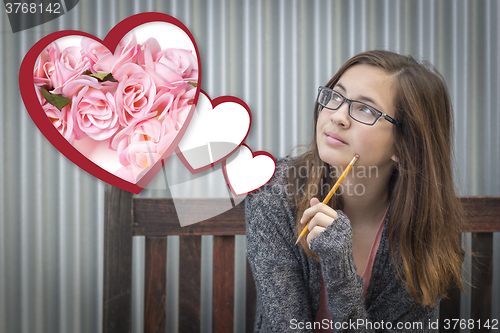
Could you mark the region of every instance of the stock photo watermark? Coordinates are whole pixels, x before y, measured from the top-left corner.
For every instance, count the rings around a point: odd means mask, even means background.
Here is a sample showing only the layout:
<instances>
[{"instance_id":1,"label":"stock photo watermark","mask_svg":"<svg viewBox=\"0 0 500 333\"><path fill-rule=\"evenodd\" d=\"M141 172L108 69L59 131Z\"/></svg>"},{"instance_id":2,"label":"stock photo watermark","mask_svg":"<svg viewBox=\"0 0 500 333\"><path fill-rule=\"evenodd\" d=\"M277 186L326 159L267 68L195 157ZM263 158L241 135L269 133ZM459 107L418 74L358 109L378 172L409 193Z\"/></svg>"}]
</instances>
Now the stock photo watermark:
<instances>
[{"instance_id":1,"label":"stock photo watermark","mask_svg":"<svg viewBox=\"0 0 500 333\"><path fill-rule=\"evenodd\" d=\"M325 165L321 166L311 166L309 160L307 163L298 167L292 166L288 169L288 182L285 186L275 183L271 185L267 184L266 186L271 187L271 192L277 195L285 194L288 196L296 195L300 196L309 195L324 197L329 193L333 186L333 182L326 181L326 179L336 179L344 172L345 168ZM365 181L369 179L375 179L379 177L379 170L377 166L354 166L348 174L350 177L341 183L334 195L363 196L366 192L366 186ZM318 184L310 183L308 184L300 180L315 177L318 175L324 175Z\"/></svg>"},{"instance_id":2,"label":"stock photo watermark","mask_svg":"<svg viewBox=\"0 0 500 333\"><path fill-rule=\"evenodd\" d=\"M57 18L65 14L75 7L79 2L79 0L29 0L25 1L13 0L4 0L5 10L9 20L13 33L32 28Z\"/></svg>"}]
</instances>

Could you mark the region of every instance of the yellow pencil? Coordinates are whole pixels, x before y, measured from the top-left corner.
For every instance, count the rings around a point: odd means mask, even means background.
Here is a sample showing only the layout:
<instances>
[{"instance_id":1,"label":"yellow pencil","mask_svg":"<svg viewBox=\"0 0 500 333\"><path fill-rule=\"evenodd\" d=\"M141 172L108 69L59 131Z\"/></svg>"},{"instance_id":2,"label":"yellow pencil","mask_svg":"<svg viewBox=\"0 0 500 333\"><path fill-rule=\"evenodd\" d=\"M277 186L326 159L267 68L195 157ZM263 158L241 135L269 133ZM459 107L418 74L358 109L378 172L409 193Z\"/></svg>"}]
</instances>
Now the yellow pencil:
<instances>
[{"instance_id":1,"label":"yellow pencil","mask_svg":"<svg viewBox=\"0 0 500 333\"><path fill-rule=\"evenodd\" d=\"M347 167L341 175L333 187L323 201L323 204L327 204L343 180L349 172L359 157L359 156L360 155L356 154L355 155ZM305 226L298 238L296 242L297 245L300 240L301 240L301 238L305 236L308 230L308 224L309 224L311 220L309 220L309 221Z\"/></svg>"}]
</instances>

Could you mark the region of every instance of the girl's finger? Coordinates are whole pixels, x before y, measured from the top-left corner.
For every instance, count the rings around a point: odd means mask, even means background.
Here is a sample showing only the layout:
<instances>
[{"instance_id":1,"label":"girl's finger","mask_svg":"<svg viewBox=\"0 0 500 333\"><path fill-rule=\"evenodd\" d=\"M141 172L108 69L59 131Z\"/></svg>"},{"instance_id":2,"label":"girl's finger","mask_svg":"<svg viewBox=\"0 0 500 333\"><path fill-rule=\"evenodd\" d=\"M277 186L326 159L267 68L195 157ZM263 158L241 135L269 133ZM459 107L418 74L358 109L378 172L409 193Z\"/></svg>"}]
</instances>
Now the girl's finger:
<instances>
[{"instance_id":1,"label":"girl's finger","mask_svg":"<svg viewBox=\"0 0 500 333\"><path fill-rule=\"evenodd\" d=\"M317 203L317 204L305 210L300 221L302 224L307 222L319 212L321 212L329 216L333 219L336 219L338 216L338 214L334 209L327 205L322 203Z\"/></svg>"},{"instance_id":2,"label":"girl's finger","mask_svg":"<svg viewBox=\"0 0 500 333\"><path fill-rule=\"evenodd\" d=\"M310 201L310 205L311 207L319 203L320 203L319 199L318 199L315 197L313 197Z\"/></svg>"},{"instance_id":3,"label":"girl's finger","mask_svg":"<svg viewBox=\"0 0 500 333\"><path fill-rule=\"evenodd\" d=\"M307 237L307 242L310 247L310 242L317 236L326 229L317 225L316 227L312 229L309 233Z\"/></svg>"},{"instance_id":4,"label":"girl's finger","mask_svg":"<svg viewBox=\"0 0 500 333\"><path fill-rule=\"evenodd\" d=\"M305 210L301 219L301 223L305 223L305 222L310 220L312 216L313 215L309 216L304 217L304 213L310 209L312 207L320 203L319 199L318 199L314 197L310 199L310 205L311 207ZM307 214L309 215L309 213Z\"/></svg>"},{"instance_id":5,"label":"girl's finger","mask_svg":"<svg viewBox=\"0 0 500 333\"><path fill-rule=\"evenodd\" d=\"M324 228L331 224L334 220L332 217L325 214L321 212L318 212L312 219L308 226L309 231L311 231L314 227L318 226Z\"/></svg>"}]
</instances>

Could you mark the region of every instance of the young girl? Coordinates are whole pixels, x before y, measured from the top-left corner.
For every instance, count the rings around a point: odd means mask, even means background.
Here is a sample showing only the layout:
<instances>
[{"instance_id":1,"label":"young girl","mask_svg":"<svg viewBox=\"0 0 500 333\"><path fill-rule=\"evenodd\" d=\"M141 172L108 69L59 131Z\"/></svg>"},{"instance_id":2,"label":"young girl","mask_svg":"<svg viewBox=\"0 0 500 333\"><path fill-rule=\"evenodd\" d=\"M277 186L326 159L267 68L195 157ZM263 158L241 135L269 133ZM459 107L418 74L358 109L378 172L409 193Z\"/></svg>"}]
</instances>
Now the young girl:
<instances>
[{"instance_id":1,"label":"young girl","mask_svg":"<svg viewBox=\"0 0 500 333\"><path fill-rule=\"evenodd\" d=\"M370 51L355 56L345 63L325 87L320 87L314 111L314 135L309 151L296 158L278 160L276 172L272 180L264 187L246 197L247 251L257 289L256 332L274 332L363 331L427 331L440 299L445 297L449 285L461 285L461 269L463 257L460 238L464 218L452 178L452 112L449 95L443 78L432 66L419 63L412 58L386 51ZM360 155L358 160L328 204L320 203L356 153ZM295 245L298 236L310 219L308 235Z\"/></svg>"}]
</instances>

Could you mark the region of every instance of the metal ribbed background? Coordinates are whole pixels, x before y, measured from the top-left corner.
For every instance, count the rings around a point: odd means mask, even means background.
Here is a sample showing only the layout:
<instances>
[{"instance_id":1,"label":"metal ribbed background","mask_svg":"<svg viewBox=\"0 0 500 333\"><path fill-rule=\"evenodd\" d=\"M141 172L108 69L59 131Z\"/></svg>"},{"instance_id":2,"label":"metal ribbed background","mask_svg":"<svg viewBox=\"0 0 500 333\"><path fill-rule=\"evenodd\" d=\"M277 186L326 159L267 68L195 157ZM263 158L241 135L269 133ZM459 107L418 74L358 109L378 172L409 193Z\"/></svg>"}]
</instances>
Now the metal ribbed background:
<instances>
[{"instance_id":1,"label":"metal ribbed background","mask_svg":"<svg viewBox=\"0 0 500 333\"><path fill-rule=\"evenodd\" d=\"M443 0L306 1L292 0L259 1L201 0L155 1L81 0L75 9L55 20L29 30L12 34L6 14L0 14L1 39L0 64L0 197L0 332L32 333L43 332L101 332L104 184L73 165L50 145L33 124L21 100L17 80L21 59L36 41L52 32L67 29L81 30L102 38L120 20L139 12L156 11L171 15L182 21L194 34L202 60L202 88L213 98L222 95L232 95L242 99L251 107L253 120L251 132L246 142L254 150L265 150L277 157L286 155L294 145L308 142L311 131L311 113L317 86L326 83L342 63L355 54L365 50L379 48L410 54L433 63L447 80L455 112L456 178L460 195L500 195L500 85L499 35L500 5L496 0ZM134 332L142 332L141 291L143 262L139 259L143 252L144 240L138 237L134 242ZM203 237L205 261L203 269L202 321L203 332L210 332L211 237ZM242 332L244 257L245 238L240 236L237 241L237 276L236 329ZM493 318L500 318L500 236L495 234ZM178 263L177 238L169 239L169 290L175 291L177 280L175 272ZM175 309L168 313L168 332L176 330ZM154 196L161 192L149 190L141 196ZM177 296L171 292L168 301L173 304Z\"/></svg>"}]
</instances>

